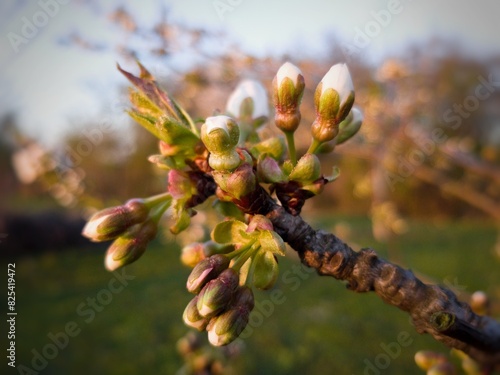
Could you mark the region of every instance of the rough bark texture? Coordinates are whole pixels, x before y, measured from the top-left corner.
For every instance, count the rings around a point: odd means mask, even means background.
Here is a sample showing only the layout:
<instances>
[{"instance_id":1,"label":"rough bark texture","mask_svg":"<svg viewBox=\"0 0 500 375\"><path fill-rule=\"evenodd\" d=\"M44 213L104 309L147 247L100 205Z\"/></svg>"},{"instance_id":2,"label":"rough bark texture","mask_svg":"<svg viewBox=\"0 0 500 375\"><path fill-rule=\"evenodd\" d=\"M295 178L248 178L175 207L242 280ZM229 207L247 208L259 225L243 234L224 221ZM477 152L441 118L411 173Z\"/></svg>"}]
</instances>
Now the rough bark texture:
<instances>
[{"instance_id":1,"label":"rough bark texture","mask_svg":"<svg viewBox=\"0 0 500 375\"><path fill-rule=\"evenodd\" d=\"M271 198L264 189L258 188L250 199L236 202L246 213L266 215L272 222L276 231L299 255L304 264L315 269L321 276L330 276L347 282L348 289L358 292L374 292L385 302L409 313L417 333L429 333L437 340L449 346L463 351L482 364L492 368L500 368L500 324L492 318L475 314L467 304L459 301L453 292L440 286L424 284L411 272L378 257L374 250L366 249L356 252L334 235L311 227L299 216L294 216L288 213Z\"/></svg>"}]
</instances>

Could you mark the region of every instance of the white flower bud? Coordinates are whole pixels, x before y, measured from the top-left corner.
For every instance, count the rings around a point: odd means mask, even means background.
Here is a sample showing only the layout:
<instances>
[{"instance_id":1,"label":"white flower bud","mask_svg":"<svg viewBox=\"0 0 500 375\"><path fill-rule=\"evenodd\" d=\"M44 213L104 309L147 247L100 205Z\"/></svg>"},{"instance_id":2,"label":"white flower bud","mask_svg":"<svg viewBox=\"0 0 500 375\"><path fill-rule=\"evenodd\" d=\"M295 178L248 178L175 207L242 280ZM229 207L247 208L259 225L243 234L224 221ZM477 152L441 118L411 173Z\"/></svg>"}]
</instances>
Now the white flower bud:
<instances>
[{"instance_id":1,"label":"white flower bud","mask_svg":"<svg viewBox=\"0 0 500 375\"><path fill-rule=\"evenodd\" d=\"M321 96L328 89L333 89L338 93L340 100L340 104L341 106L353 91L354 93L354 88L350 74L347 65L342 63L343 64L337 64L331 67L330 69L321 81L322 85Z\"/></svg>"},{"instance_id":2,"label":"white flower bud","mask_svg":"<svg viewBox=\"0 0 500 375\"><path fill-rule=\"evenodd\" d=\"M265 89L260 82L248 79L240 82L239 84L229 97L226 108L226 111L230 114L238 118L244 117L244 115L248 115L253 119L260 117L269 117L268 97ZM243 101L248 98L252 99L253 105L253 112L248 114L242 112L242 107Z\"/></svg>"},{"instance_id":3,"label":"white flower bud","mask_svg":"<svg viewBox=\"0 0 500 375\"><path fill-rule=\"evenodd\" d=\"M291 79L295 87L296 86L298 85L299 77L302 73L300 69L291 63L289 62L285 62L279 69L276 76L277 80L277 84L279 88L280 87L283 80L283 79L287 78Z\"/></svg>"}]
</instances>

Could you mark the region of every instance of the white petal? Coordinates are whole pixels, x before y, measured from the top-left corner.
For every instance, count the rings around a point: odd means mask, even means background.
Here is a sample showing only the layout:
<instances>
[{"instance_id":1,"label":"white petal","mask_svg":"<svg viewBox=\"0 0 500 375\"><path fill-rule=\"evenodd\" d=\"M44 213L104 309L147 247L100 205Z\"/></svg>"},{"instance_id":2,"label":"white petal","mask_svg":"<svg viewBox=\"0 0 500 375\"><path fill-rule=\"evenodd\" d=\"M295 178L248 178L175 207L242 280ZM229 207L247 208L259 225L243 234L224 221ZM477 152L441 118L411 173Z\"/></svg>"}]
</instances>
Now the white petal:
<instances>
[{"instance_id":1,"label":"white petal","mask_svg":"<svg viewBox=\"0 0 500 375\"><path fill-rule=\"evenodd\" d=\"M120 261L115 261L113 258L112 254L107 254L105 258L105 268L109 271L113 271L119 268L122 264Z\"/></svg>"},{"instance_id":2,"label":"white petal","mask_svg":"<svg viewBox=\"0 0 500 375\"><path fill-rule=\"evenodd\" d=\"M344 101L354 89L351 77L348 69L346 64L337 64L332 66L322 80L322 90L321 94L323 94L327 89L331 88L338 92L340 98L340 102L343 103Z\"/></svg>"},{"instance_id":3,"label":"white petal","mask_svg":"<svg viewBox=\"0 0 500 375\"><path fill-rule=\"evenodd\" d=\"M104 215L96 219L87 222L82 232L82 235L88 238L92 239L99 236L99 234L97 231L98 226L105 220L108 218L108 215Z\"/></svg>"},{"instance_id":4,"label":"white petal","mask_svg":"<svg viewBox=\"0 0 500 375\"><path fill-rule=\"evenodd\" d=\"M354 107L351 109L352 115L352 122L362 122L364 118L364 116L362 112L356 107Z\"/></svg>"},{"instance_id":5,"label":"white petal","mask_svg":"<svg viewBox=\"0 0 500 375\"><path fill-rule=\"evenodd\" d=\"M254 105L253 118L257 118L263 116L269 116L268 99L266 91L260 82L253 80L243 80L237 87L230 96L227 103L226 111L234 116L238 116L242 102L249 97L253 100Z\"/></svg>"},{"instance_id":6,"label":"white petal","mask_svg":"<svg viewBox=\"0 0 500 375\"><path fill-rule=\"evenodd\" d=\"M212 329L208 331L208 339L211 344L215 346L221 346L222 340L221 341L221 336L217 335L214 328L212 328Z\"/></svg>"},{"instance_id":7,"label":"white petal","mask_svg":"<svg viewBox=\"0 0 500 375\"><path fill-rule=\"evenodd\" d=\"M228 116L222 115L217 116L209 117L208 117L205 122L206 126L206 134L210 134L213 130L218 129L223 129L229 136L229 133L228 122L233 120Z\"/></svg>"},{"instance_id":8,"label":"white petal","mask_svg":"<svg viewBox=\"0 0 500 375\"><path fill-rule=\"evenodd\" d=\"M298 80L298 76L302 74L301 70L290 62L287 62L282 65L278 71L276 76L277 78L277 82L278 88L283 80L283 79L287 77L291 79L296 87Z\"/></svg>"}]
</instances>

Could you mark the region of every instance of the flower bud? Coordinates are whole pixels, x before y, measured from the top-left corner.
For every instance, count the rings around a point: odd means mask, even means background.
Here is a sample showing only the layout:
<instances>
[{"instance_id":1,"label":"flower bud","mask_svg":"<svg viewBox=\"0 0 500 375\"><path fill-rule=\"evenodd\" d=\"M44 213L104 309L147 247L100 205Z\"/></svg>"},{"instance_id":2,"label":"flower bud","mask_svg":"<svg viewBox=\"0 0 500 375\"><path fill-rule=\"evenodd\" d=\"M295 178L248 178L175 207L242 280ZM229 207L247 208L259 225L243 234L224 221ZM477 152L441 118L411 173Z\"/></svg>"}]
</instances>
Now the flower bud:
<instances>
[{"instance_id":1,"label":"flower bud","mask_svg":"<svg viewBox=\"0 0 500 375\"><path fill-rule=\"evenodd\" d=\"M305 183L315 181L320 177L321 173L321 167L320 162L317 156L313 154L306 153L299 160L296 166L292 170L288 179Z\"/></svg>"},{"instance_id":2,"label":"flower bud","mask_svg":"<svg viewBox=\"0 0 500 375\"><path fill-rule=\"evenodd\" d=\"M227 311L219 316L216 317L211 320L207 328L209 342L215 346L221 346L229 344L237 338L248 324L250 311L247 308L237 307Z\"/></svg>"},{"instance_id":3,"label":"flower bud","mask_svg":"<svg viewBox=\"0 0 500 375\"><path fill-rule=\"evenodd\" d=\"M418 367L426 371L430 369L437 364L443 363L447 362L447 358L443 354L430 351L419 351L415 354L414 359Z\"/></svg>"},{"instance_id":4,"label":"flower bud","mask_svg":"<svg viewBox=\"0 0 500 375\"><path fill-rule=\"evenodd\" d=\"M191 196L197 192L196 188L186 172L181 171L176 169L171 169L168 174L168 191L173 199L180 199Z\"/></svg>"},{"instance_id":5,"label":"flower bud","mask_svg":"<svg viewBox=\"0 0 500 375\"><path fill-rule=\"evenodd\" d=\"M286 148L284 140L282 137L272 137L256 144L251 148L251 153L257 160L260 155L266 154L275 159L276 160L281 160L285 154Z\"/></svg>"},{"instance_id":6,"label":"flower bud","mask_svg":"<svg viewBox=\"0 0 500 375\"><path fill-rule=\"evenodd\" d=\"M275 183L286 182L287 178L277 161L273 158L266 155L265 157L260 159L257 165L257 176L260 181L266 183Z\"/></svg>"},{"instance_id":7,"label":"flower bud","mask_svg":"<svg viewBox=\"0 0 500 375\"><path fill-rule=\"evenodd\" d=\"M249 233L259 230L262 231L267 230L271 231L275 229L274 228L272 223L267 217L258 214L253 216L249 222L246 232Z\"/></svg>"},{"instance_id":8,"label":"flower bud","mask_svg":"<svg viewBox=\"0 0 500 375\"><path fill-rule=\"evenodd\" d=\"M203 331L207 327L209 320L201 316L197 308L198 296L195 296L188 304L185 309L183 313L183 320L185 324L198 330Z\"/></svg>"},{"instance_id":9,"label":"flower bud","mask_svg":"<svg viewBox=\"0 0 500 375\"><path fill-rule=\"evenodd\" d=\"M247 119L251 120L263 117L267 118L269 115L268 100L266 91L260 82L248 79L240 82L239 84L229 97L226 108L226 112L233 117L240 119Z\"/></svg>"},{"instance_id":10,"label":"flower bud","mask_svg":"<svg viewBox=\"0 0 500 375\"><path fill-rule=\"evenodd\" d=\"M348 140L352 137L358 132L361 127L363 119L363 115L361 111L357 108L353 107L346 118L339 125L339 133L336 139L336 145L341 144Z\"/></svg>"},{"instance_id":11,"label":"flower bud","mask_svg":"<svg viewBox=\"0 0 500 375\"><path fill-rule=\"evenodd\" d=\"M254 260L255 264L254 266L253 283L256 288L265 290L269 289L273 287L276 281L279 274L279 269L277 261L274 254L268 251L260 251L257 255Z\"/></svg>"},{"instance_id":12,"label":"flower bud","mask_svg":"<svg viewBox=\"0 0 500 375\"><path fill-rule=\"evenodd\" d=\"M223 271L229 266L230 260L225 255L217 254L203 260L196 265L189 276L187 282L187 289L189 292L197 294L210 280L214 279Z\"/></svg>"},{"instance_id":13,"label":"flower bud","mask_svg":"<svg viewBox=\"0 0 500 375\"><path fill-rule=\"evenodd\" d=\"M233 306L247 309L249 312L253 310L255 301L254 300L254 296L251 288L250 288L246 286L242 286L237 289L233 302Z\"/></svg>"},{"instance_id":14,"label":"flower bud","mask_svg":"<svg viewBox=\"0 0 500 375\"><path fill-rule=\"evenodd\" d=\"M227 179L226 184L225 191L235 198L240 199L255 190L256 184L256 178L255 174L251 165L246 163L240 165L237 169L233 171Z\"/></svg>"},{"instance_id":15,"label":"flower bud","mask_svg":"<svg viewBox=\"0 0 500 375\"><path fill-rule=\"evenodd\" d=\"M121 267L131 263L138 259L144 253L149 242L155 238L157 231L157 224L151 219L142 223L134 225L123 235L117 238L108 249L105 258L105 266L109 271L113 271Z\"/></svg>"},{"instance_id":16,"label":"flower bud","mask_svg":"<svg viewBox=\"0 0 500 375\"><path fill-rule=\"evenodd\" d=\"M217 278L208 282L203 288L198 296L197 308L201 316L206 317L211 317L216 315L225 309L231 301L239 284L239 277L236 271L230 268L228 268L221 273Z\"/></svg>"},{"instance_id":17,"label":"flower bud","mask_svg":"<svg viewBox=\"0 0 500 375\"><path fill-rule=\"evenodd\" d=\"M240 133L239 128L235 121L227 116L219 115L221 116L208 117L202 126L201 131L201 138L207 149L210 151L209 164L214 170L231 170L236 168L240 163L240 158L234 147L238 144Z\"/></svg>"},{"instance_id":18,"label":"flower bud","mask_svg":"<svg viewBox=\"0 0 500 375\"><path fill-rule=\"evenodd\" d=\"M98 212L92 216L86 224L82 231L82 235L95 242L108 241L116 238L133 225L140 223L146 220L150 211L141 199L131 199L124 205L107 208Z\"/></svg>"},{"instance_id":19,"label":"flower bud","mask_svg":"<svg viewBox=\"0 0 500 375\"><path fill-rule=\"evenodd\" d=\"M470 305L472 309L476 314L483 315L488 315L490 308L490 302L488 297L486 293L482 291L475 291L471 296L470 301Z\"/></svg>"},{"instance_id":20,"label":"flower bud","mask_svg":"<svg viewBox=\"0 0 500 375\"><path fill-rule=\"evenodd\" d=\"M206 258L204 250L204 244L197 242L183 247L181 251L181 262L185 265L189 267L195 267L198 263Z\"/></svg>"},{"instance_id":21,"label":"flower bud","mask_svg":"<svg viewBox=\"0 0 500 375\"><path fill-rule=\"evenodd\" d=\"M354 89L348 69L345 64L335 64L328 72L317 87L315 93L315 104L317 116L312 126L312 134L314 139L321 143L327 142L335 138L339 131L339 124L348 114L354 102Z\"/></svg>"},{"instance_id":22,"label":"flower bud","mask_svg":"<svg viewBox=\"0 0 500 375\"><path fill-rule=\"evenodd\" d=\"M275 122L277 127L284 132L293 133L297 128L300 122L301 116L299 107L305 87L304 78L299 68L286 61L279 69L273 81L273 100L275 108Z\"/></svg>"}]
</instances>

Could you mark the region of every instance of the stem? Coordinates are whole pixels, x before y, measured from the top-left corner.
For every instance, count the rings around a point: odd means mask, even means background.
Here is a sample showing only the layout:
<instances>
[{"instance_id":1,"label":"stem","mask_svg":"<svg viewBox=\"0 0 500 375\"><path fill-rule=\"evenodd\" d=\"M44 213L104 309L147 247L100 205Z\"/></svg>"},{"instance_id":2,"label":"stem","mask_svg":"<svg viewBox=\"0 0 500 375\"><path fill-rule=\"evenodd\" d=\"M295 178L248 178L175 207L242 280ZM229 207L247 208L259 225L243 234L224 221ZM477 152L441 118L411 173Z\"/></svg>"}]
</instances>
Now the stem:
<instances>
[{"instance_id":1,"label":"stem","mask_svg":"<svg viewBox=\"0 0 500 375\"><path fill-rule=\"evenodd\" d=\"M295 148L294 137L294 133L292 132L285 132L285 134L288 146L289 156L293 166L295 166L297 162L296 150Z\"/></svg>"},{"instance_id":2,"label":"stem","mask_svg":"<svg viewBox=\"0 0 500 375\"><path fill-rule=\"evenodd\" d=\"M323 142L320 142L314 138L313 138L312 142L307 152L308 153L313 154L317 152L322 143Z\"/></svg>"},{"instance_id":3,"label":"stem","mask_svg":"<svg viewBox=\"0 0 500 375\"><path fill-rule=\"evenodd\" d=\"M171 201L169 200L170 201L165 201L164 203L157 206L152 209L151 219L157 224L166 210L167 210L170 205Z\"/></svg>"},{"instance_id":4,"label":"stem","mask_svg":"<svg viewBox=\"0 0 500 375\"><path fill-rule=\"evenodd\" d=\"M235 262L231 268L235 270L237 272L239 272L241 268L251 256L253 256L256 251L261 247L258 243L254 242L250 247L246 249L246 251L241 254L235 261Z\"/></svg>"},{"instance_id":5,"label":"stem","mask_svg":"<svg viewBox=\"0 0 500 375\"><path fill-rule=\"evenodd\" d=\"M172 200L172 196L168 193L161 193L163 194L156 195L145 199L145 205L150 209L151 209L155 206L163 202L168 202L169 206Z\"/></svg>"}]
</instances>

